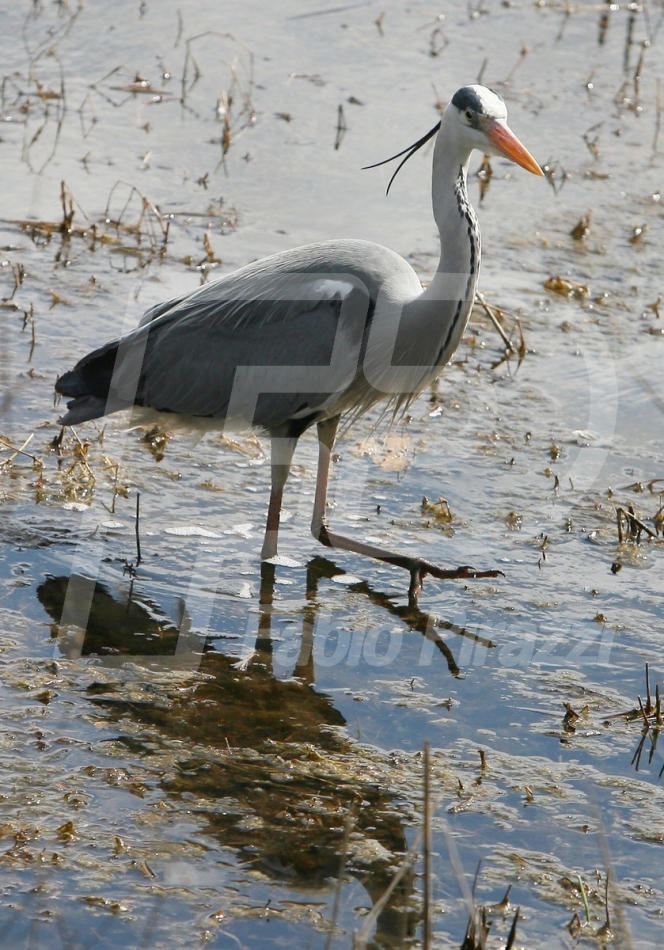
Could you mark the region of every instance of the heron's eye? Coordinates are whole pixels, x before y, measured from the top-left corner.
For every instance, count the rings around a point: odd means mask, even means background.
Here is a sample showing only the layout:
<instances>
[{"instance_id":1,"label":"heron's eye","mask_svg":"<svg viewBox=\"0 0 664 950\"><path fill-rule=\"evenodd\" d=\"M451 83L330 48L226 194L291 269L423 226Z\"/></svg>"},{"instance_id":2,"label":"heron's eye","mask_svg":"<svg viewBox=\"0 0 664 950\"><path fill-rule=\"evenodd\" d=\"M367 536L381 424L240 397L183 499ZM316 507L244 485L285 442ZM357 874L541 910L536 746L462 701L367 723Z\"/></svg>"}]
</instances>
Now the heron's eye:
<instances>
[{"instance_id":1,"label":"heron's eye","mask_svg":"<svg viewBox=\"0 0 664 950\"><path fill-rule=\"evenodd\" d=\"M469 122L473 120L473 115L472 111L468 109L467 111L466 109L465 115Z\"/></svg>"}]
</instances>

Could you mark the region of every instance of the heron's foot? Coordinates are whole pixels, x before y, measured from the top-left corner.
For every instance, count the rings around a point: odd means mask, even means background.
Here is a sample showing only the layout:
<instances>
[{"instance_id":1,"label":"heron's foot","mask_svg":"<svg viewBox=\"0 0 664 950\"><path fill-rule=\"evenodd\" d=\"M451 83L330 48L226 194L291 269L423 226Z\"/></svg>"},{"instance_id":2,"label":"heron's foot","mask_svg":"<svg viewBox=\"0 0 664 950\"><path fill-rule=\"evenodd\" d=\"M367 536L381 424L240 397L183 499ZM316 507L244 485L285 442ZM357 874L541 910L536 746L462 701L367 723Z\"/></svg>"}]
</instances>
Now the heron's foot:
<instances>
[{"instance_id":1,"label":"heron's foot","mask_svg":"<svg viewBox=\"0 0 664 950\"><path fill-rule=\"evenodd\" d=\"M461 566L457 568L444 569L426 560L395 553L365 542L358 541L333 533L323 519L312 524L312 533L317 540L324 545L336 549L349 551L368 556L408 571L410 575L410 582L408 594L410 606L416 606L418 597L422 589L423 580L427 575L444 580L483 578L496 578L505 575L499 570L477 570L470 566Z\"/></svg>"},{"instance_id":2,"label":"heron's foot","mask_svg":"<svg viewBox=\"0 0 664 950\"><path fill-rule=\"evenodd\" d=\"M470 566L462 566L451 569L443 569L423 559L415 559L410 568L410 583L408 593L409 605L416 606L419 595L422 590L424 577L428 575L444 580L494 578L505 576L501 570L477 570Z\"/></svg>"}]
</instances>

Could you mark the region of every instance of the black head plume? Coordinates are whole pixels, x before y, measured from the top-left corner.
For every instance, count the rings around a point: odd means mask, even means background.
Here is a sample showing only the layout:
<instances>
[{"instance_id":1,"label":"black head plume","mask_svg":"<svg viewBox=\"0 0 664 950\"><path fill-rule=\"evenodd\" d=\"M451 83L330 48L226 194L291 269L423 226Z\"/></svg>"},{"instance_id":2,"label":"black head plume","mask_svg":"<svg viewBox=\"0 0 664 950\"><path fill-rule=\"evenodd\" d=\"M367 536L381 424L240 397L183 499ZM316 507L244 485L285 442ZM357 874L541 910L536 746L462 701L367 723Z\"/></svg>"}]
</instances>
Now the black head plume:
<instances>
[{"instance_id":1,"label":"black head plume","mask_svg":"<svg viewBox=\"0 0 664 950\"><path fill-rule=\"evenodd\" d=\"M363 170L379 167L396 159L403 155L406 155L399 164L391 177L386 190L386 194L389 194L390 188L396 176L407 160L418 150L436 134L441 124L440 120L432 129L412 145L397 153L389 158L379 162L363 167Z\"/></svg>"}]
</instances>

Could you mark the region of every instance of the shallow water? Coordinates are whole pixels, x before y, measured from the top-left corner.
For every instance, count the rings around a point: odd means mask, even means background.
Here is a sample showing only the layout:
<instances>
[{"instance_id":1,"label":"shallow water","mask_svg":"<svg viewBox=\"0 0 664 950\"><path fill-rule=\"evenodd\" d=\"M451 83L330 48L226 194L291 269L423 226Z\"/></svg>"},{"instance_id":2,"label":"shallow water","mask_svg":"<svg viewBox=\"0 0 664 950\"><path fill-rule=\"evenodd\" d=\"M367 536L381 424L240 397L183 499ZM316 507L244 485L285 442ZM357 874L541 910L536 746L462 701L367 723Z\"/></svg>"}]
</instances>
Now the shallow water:
<instances>
[{"instance_id":1,"label":"shallow water","mask_svg":"<svg viewBox=\"0 0 664 950\"><path fill-rule=\"evenodd\" d=\"M616 507L629 507L657 534L662 469L661 187L664 143L657 135L661 10L599 5L458 4L443 12L368 3L316 8L242 3L232 10L164 1L144 4L10 4L0 15L4 71L0 437L31 455L0 448L0 652L3 879L0 916L12 946L173 945L326 947L333 919L335 948L365 939L378 948L420 943L422 864L406 872L380 913L372 913L422 824L422 745L432 749L434 945L460 946L467 918L450 849L469 882L481 858L476 899L495 905L511 883L510 911L494 911L493 945L505 940L516 905L522 909L516 945L544 948L596 943L605 920L605 876L611 867L610 915L619 947L661 945L662 756L640 718L610 718L645 703L645 663L654 689L661 676L662 554L658 540L617 540ZM551 173L547 183L498 161L482 202L475 158L470 189L483 229L483 291L518 347L518 314L528 352L503 361L504 345L480 308L442 380L391 433L375 412L345 433L334 467L330 521L341 530L445 563L501 568L504 579L427 584L418 611L407 608L404 579L397 571L341 552L329 559L308 533L316 463L314 438L302 438L286 499L280 564L262 569L258 558L268 490L266 444L248 436L144 442L119 419L82 427L56 450L52 381L80 355L133 325L147 307L270 252L331 236L374 239L399 251L427 278L436 265L437 242L429 206L430 154L415 156L383 198L390 171L359 168L401 149L437 121L436 101L481 74L507 100L511 126ZM586 885L591 921L577 937L566 925L585 912L578 878ZM134 522L138 490L142 561L136 570ZM554 276L575 282L568 297L544 286ZM60 232L62 181L73 232ZM569 233L590 209L590 232L578 241ZM451 524L421 502L448 501ZM335 149L339 105L348 129ZM231 96L225 155L223 108ZM152 85L136 92L137 74Z\"/></svg>"}]
</instances>

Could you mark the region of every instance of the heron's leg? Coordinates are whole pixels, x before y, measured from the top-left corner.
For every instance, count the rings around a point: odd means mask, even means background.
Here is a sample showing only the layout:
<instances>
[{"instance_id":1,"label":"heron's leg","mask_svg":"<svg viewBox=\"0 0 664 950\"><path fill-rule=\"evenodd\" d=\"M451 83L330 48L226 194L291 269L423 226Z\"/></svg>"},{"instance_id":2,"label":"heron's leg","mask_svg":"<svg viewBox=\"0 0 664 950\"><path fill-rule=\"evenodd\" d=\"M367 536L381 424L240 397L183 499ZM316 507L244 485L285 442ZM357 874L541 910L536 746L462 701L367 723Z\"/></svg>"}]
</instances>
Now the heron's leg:
<instances>
[{"instance_id":1,"label":"heron's leg","mask_svg":"<svg viewBox=\"0 0 664 950\"><path fill-rule=\"evenodd\" d=\"M323 533L327 533L326 514L327 491L332 450L336 436L340 417L335 417L318 423L319 456L311 530L314 537L322 543L326 544L322 537Z\"/></svg>"},{"instance_id":2,"label":"heron's leg","mask_svg":"<svg viewBox=\"0 0 664 950\"><path fill-rule=\"evenodd\" d=\"M335 418L318 423L319 457L314 509L311 527L313 536L321 543L329 547L349 551L373 558L408 570L411 578L408 593L411 604L416 605L424 577L429 574L440 579L477 578L502 576L502 572L497 570L477 571L473 567L465 566L452 569L443 569L421 558L397 554L386 549L337 534L328 528L325 513L331 455L340 417Z\"/></svg>"},{"instance_id":3,"label":"heron's leg","mask_svg":"<svg viewBox=\"0 0 664 950\"><path fill-rule=\"evenodd\" d=\"M294 452L297 442L297 438L273 436L271 440L271 491L268 510L265 535L261 555L262 559L269 559L277 554L277 547L280 516L284 487L288 477Z\"/></svg>"}]
</instances>

